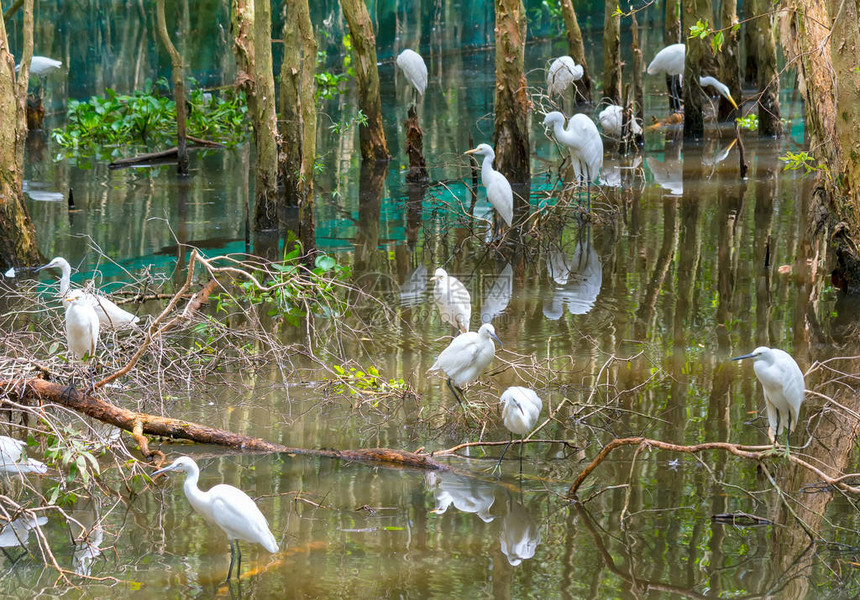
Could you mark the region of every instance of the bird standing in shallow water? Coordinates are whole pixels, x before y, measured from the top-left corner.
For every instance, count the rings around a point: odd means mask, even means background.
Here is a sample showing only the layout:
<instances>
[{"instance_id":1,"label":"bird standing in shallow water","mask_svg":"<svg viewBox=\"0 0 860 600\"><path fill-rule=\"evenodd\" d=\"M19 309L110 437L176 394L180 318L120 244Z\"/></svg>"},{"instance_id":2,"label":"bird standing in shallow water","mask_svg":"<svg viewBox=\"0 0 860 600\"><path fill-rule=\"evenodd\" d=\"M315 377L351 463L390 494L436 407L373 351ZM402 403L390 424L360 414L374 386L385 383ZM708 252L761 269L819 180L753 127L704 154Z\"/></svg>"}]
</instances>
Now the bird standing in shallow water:
<instances>
[{"instance_id":1,"label":"bird standing in shallow water","mask_svg":"<svg viewBox=\"0 0 860 600\"><path fill-rule=\"evenodd\" d=\"M672 94L675 100L678 109L681 103L679 83L682 79L685 68L685 44L677 43L665 47L658 52L647 68L648 74L664 73L672 77ZM712 76L699 76L699 83L701 87L712 87L730 102L736 110L738 107L727 86Z\"/></svg>"},{"instance_id":2,"label":"bird standing in shallow water","mask_svg":"<svg viewBox=\"0 0 860 600\"><path fill-rule=\"evenodd\" d=\"M480 144L476 148L466 151L466 154L475 154L483 156L481 176L483 184L486 190L488 200L498 214L510 228L512 224L513 216L513 194L511 186L506 177L501 173L493 168L493 163L495 156L493 148L487 144Z\"/></svg>"},{"instance_id":3,"label":"bird standing in shallow water","mask_svg":"<svg viewBox=\"0 0 860 600\"><path fill-rule=\"evenodd\" d=\"M471 312L471 299L468 289L455 277L449 276L443 268L437 268L431 280L435 282L433 293L434 300L438 308L442 320L450 324L463 333L469 331Z\"/></svg>"},{"instance_id":4,"label":"bird standing in shallow water","mask_svg":"<svg viewBox=\"0 0 860 600\"><path fill-rule=\"evenodd\" d=\"M563 114L557 111L552 111L545 116L544 127L552 127L555 139L568 149L575 176L576 182L584 181L586 185L588 210L591 208L590 191L591 182L598 178L601 169L603 165L603 142L595 124L589 117L583 114L572 115L565 128L565 118Z\"/></svg>"},{"instance_id":5,"label":"bird standing in shallow water","mask_svg":"<svg viewBox=\"0 0 860 600\"><path fill-rule=\"evenodd\" d=\"M796 427L799 417L799 412L804 398L805 386L803 375L795 360L787 353L782 350L765 347L758 347L752 353L736 357L731 360L753 359L755 374L762 386L765 399L769 426L769 436L774 446L779 435L786 429L786 452L790 451L790 434Z\"/></svg>"},{"instance_id":6,"label":"bird standing in shallow water","mask_svg":"<svg viewBox=\"0 0 860 600\"><path fill-rule=\"evenodd\" d=\"M447 384L460 405L465 409L464 396L461 400L462 393L457 391L476 381L492 361L495 355L495 348L493 339L501 343L495 332L494 327L490 324L483 324L477 332L469 332L458 335L440 355L428 371L443 371L447 376Z\"/></svg>"},{"instance_id":7,"label":"bird standing in shallow water","mask_svg":"<svg viewBox=\"0 0 860 600\"><path fill-rule=\"evenodd\" d=\"M241 559L240 540L259 544L272 553L278 552L279 548L264 516L252 499L240 489L227 484L218 484L204 492L198 488L199 469L194 460L186 456L181 456L168 466L153 473L153 477L166 472L177 470L187 473L183 487L185 494L193 509L209 522L218 526L227 536L230 543L231 557L227 580L231 578L234 562L238 557L237 576L240 577Z\"/></svg>"},{"instance_id":8,"label":"bird standing in shallow water","mask_svg":"<svg viewBox=\"0 0 860 600\"><path fill-rule=\"evenodd\" d=\"M522 473L522 459L523 449L522 438L534 428L542 409L542 401L532 389L519 386L510 386L502 395L500 399L502 405L502 414L504 425L511 433L510 440L506 446L496 466L498 468L513 439L513 434L521 435L520 454L520 473Z\"/></svg>"}]
</instances>

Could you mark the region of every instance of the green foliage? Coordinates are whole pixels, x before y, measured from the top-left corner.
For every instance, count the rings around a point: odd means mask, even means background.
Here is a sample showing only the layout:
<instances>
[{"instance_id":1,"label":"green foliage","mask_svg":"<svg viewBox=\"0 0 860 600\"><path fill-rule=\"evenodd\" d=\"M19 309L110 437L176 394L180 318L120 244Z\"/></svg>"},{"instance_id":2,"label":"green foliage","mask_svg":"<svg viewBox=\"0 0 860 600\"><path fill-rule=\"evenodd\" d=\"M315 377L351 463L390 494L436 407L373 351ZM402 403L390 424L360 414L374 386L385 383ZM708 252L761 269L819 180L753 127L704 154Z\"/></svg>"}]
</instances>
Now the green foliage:
<instances>
[{"instance_id":1,"label":"green foliage","mask_svg":"<svg viewBox=\"0 0 860 600\"><path fill-rule=\"evenodd\" d=\"M162 79L155 83L148 81L143 88L130 95L120 95L108 88L104 97L94 96L87 101L69 100L65 128L52 130L52 138L62 146L69 149L71 155L89 155L106 148L116 149L122 146L132 144L152 146L174 145L176 134L176 102L160 92L169 90L166 80ZM216 95L195 87L187 96L187 134L231 145L244 141L249 132L244 119L247 109L244 94L235 92L229 88ZM197 84L192 79L190 88Z\"/></svg>"},{"instance_id":2,"label":"green foliage","mask_svg":"<svg viewBox=\"0 0 860 600\"><path fill-rule=\"evenodd\" d=\"M352 395L363 393L384 393L405 390L407 386L403 379L384 379L379 373L378 368L371 366L365 372L352 367L346 368L335 364L332 368L337 376L338 383L335 384L334 391L340 394L348 392Z\"/></svg>"},{"instance_id":3,"label":"green foliage","mask_svg":"<svg viewBox=\"0 0 860 600\"><path fill-rule=\"evenodd\" d=\"M355 116L350 119L339 122L332 123L330 127L334 134L341 135L356 125L367 125L367 117L360 109Z\"/></svg>"},{"instance_id":4,"label":"green foliage","mask_svg":"<svg viewBox=\"0 0 860 600\"><path fill-rule=\"evenodd\" d=\"M338 95L342 93L341 84L345 82L351 77L355 78L355 73L352 64L352 45L350 36L346 35L343 39L344 56L343 61L343 71L340 73L332 73L326 69L326 60L327 56L324 51L317 52L317 67L315 73L316 92L315 95L317 101L333 99Z\"/></svg>"},{"instance_id":5,"label":"green foliage","mask_svg":"<svg viewBox=\"0 0 860 600\"><path fill-rule=\"evenodd\" d=\"M725 33L721 30L713 30L710 25L707 19L703 21L698 19L697 23L689 28L690 38L697 38L704 41L710 37L710 45L713 53L716 54L720 52L725 42Z\"/></svg>"},{"instance_id":6,"label":"green foliage","mask_svg":"<svg viewBox=\"0 0 860 600\"><path fill-rule=\"evenodd\" d=\"M53 465L66 473L65 481L49 488L47 498L50 504L62 506L75 504L78 495L71 491L67 491L70 485L79 478L84 486L88 486L92 476L100 474L100 468L97 460L84 441L77 437L77 433L68 427L63 430L63 436L53 434L48 437L45 457L49 464Z\"/></svg>"},{"instance_id":7,"label":"green foliage","mask_svg":"<svg viewBox=\"0 0 860 600\"><path fill-rule=\"evenodd\" d=\"M784 170L790 170L795 171L802 170L804 177L814 172L826 170L822 167L815 165L816 160L814 156L805 151L795 153L787 150L786 155L779 157L779 160L785 163Z\"/></svg>"},{"instance_id":8,"label":"green foliage","mask_svg":"<svg viewBox=\"0 0 860 600\"><path fill-rule=\"evenodd\" d=\"M758 115L754 114L749 114L744 117L740 117L735 119L738 126L743 129L750 131L757 131L759 124Z\"/></svg>"}]
</instances>

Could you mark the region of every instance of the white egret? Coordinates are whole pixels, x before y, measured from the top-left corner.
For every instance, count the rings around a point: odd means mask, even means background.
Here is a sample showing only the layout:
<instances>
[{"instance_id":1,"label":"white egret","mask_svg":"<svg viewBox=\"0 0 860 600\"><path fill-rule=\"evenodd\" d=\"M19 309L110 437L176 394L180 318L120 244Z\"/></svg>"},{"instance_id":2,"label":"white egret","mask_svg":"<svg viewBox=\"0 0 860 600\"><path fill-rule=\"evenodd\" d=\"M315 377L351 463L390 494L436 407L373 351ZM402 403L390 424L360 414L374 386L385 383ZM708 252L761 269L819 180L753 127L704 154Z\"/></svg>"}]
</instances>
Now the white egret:
<instances>
[{"instance_id":1,"label":"white egret","mask_svg":"<svg viewBox=\"0 0 860 600\"><path fill-rule=\"evenodd\" d=\"M487 144L482 143L472 150L468 150L465 154L475 154L483 156L482 167L482 183L486 189L488 200L498 214L510 228L513 218L513 192L510 184L504 175L493 168L493 163L495 156L493 148Z\"/></svg>"},{"instance_id":2,"label":"white egret","mask_svg":"<svg viewBox=\"0 0 860 600\"><path fill-rule=\"evenodd\" d=\"M752 353L736 357L731 360L753 359L755 374L762 386L766 405L770 439L774 446L781 431L786 430L786 451L790 450L790 434L796 427L802 402L804 398L805 386L803 375L796 361L785 351L761 346L755 349Z\"/></svg>"},{"instance_id":3,"label":"white egret","mask_svg":"<svg viewBox=\"0 0 860 600\"><path fill-rule=\"evenodd\" d=\"M513 434L521 435L520 454L520 470L522 474L522 457L523 449L522 438L534 428L542 409L542 401L534 391L529 388L518 386L510 386L502 395L500 399L502 406L502 415L504 424L511 434L510 440L504 449L496 466L498 468L513 439Z\"/></svg>"},{"instance_id":4,"label":"white egret","mask_svg":"<svg viewBox=\"0 0 860 600\"><path fill-rule=\"evenodd\" d=\"M584 70L581 65L577 65L572 57L568 56L561 56L553 61L548 69L546 78L549 96L561 95L576 81L581 79L584 74Z\"/></svg>"},{"instance_id":5,"label":"white egret","mask_svg":"<svg viewBox=\"0 0 860 600\"><path fill-rule=\"evenodd\" d=\"M447 384L462 407L466 409L461 396L457 391L476 381L492 361L495 355L495 347L493 340L501 342L497 336L494 327L488 323L484 323L477 332L468 332L458 335L440 354L428 372L441 371L447 376Z\"/></svg>"},{"instance_id":6,"label":"white egret","mask_svg":"<svg viewBox=\"0 0 860 600\"><path fill-rule=\"evenodd\" d=\"M423 96L425 91L428 79L428 71L425 63L422 57L416 52L410 49L404 49L398 56L396 60L396 64L403 72L409 82L419 95Z\"/></svg>"},{"instance_id":7,"label":"white egret","mask_svg":"<svg viewBox=\"0 0 860 600\"><path fill-rule=\"evenodd\" d=\"M99 336L99 320L95 309L90 303L86 293L82 290L77 289L70 292L64 300L68 305L65 314L65 325L68 348L71 355L76 359L90 362L90 371L91 389L94 389L94 369L93 365Z\"/></svg>"},{"instance_id":8,"label":"white egret","mask_svg":"<svg viewBox=\"0 0 860 600\"><path fill-rule=\"evenodd\" d=\"M469 331L471 312L471 298L468 289L455 277L449 276L445 270L438 267L430 281L434 281L433 297L440 314L442 320L450 324L464 333Z\"/></svg>"},{"instance_id":9,"label":"white egret","mask_svg":"<svg viewBox=\"0 0 860 600\"><path fill-rule=\"evenodd\" d=\"M617 138L622 138L623 109L621 106L612 104L608 106L598 114L598 119L605 133L610 136ZM632 117L629 123L629 132L633 135L638 135L642 134L643 130L634 117Z\"/></svg>"},{"instance_id":10,"label":"white egret","mask_svg":"<svg viewBox=\"0 0 860 600\"><path fill-rule=\"evenodd\" d=\"M589 117L583 114L572 115L565 129L565 116L557 111L552 111L545 116L544 127L552 126L555 139L560 143L568 148L577 184L582 179L586 184L587 200L589 211L591 206L590 191L591 182L598 178L603 162L603 142L595 124Z\"/></svg>"},{"instance_id":11,"label":"white egret","mask_svg":"<svg viewBox=\"0 0 860 600\"><path fill-rule=\"evenodd\" d=\"M62 62L48 57L40 56L32 56L30 67L30 73L38 77L49 74L51 72L58 69L62 66ZM20 69L20 63L14 68L17 73Z\"/></svg>"},{"instance_id":12,"label":"white egret","mask_svg":"<svg viewBox=\"0 0 860 600\"><path fill-rule=\"evenodd\" d=\"M120 328L129 326L139 321L139 317L121 308L100 293L93 294L85 292L86 298L96 311L100 323L108 327ZM71 266L64 257L55 257L48 263L36 269L37 272L48 268L57 268L61 269L60 290L60 296L65 297L70 288Z\"/></svg>"},{"instance_id":13,"label":"white egret","mask_svg":"<svg viewBox=\"0 0 860 600\"><path fill-rule=\"evenodd\" d=\"M682 78L684 73L685 63L685 51L686 47L684 43L676 43L668 46L660 50L649 65L646 71L650 74L664 73L670 76ZM737 105L727 86L712 76L699 76L699 83L701 87L713 87L718 93L724 97L737 109ZM673 95L680 102L680 90L676 88L675 80L673 78Z\"/></svg>"},{"instance_id":14,"label":"white egret","mask_svg":"<svg viewBox=\"0 0 860 600\"><path fill-rule=\"evenodd\" d=\"M26 442L6 436L0 436L0 473L32 473L43 474L47 472L47 466L43 463L34 459L26 457L23 451L26 445Z\"/></svg>"},{"instance_id":15,"label":"white egret","mask_svg":"<svg viewBox=\"0 0 860 600\"><path fill-rule=\"evenodd\" d=\"M269 527L266 519L253 500L242 490L227 484L218 484L204 492L198 488L199 469L194 460L186 456L180 456L169 465L153 473L153 477L166 472L178 470L187 473L183 488L186 496L193 509L209 522L218 526L227 536L230 543L231 557L227 580L231 578L234 561L238 555L237 578L241 575L241 552L238 540L261 544L268 552L275 553L280 549Z\"/></svg>"}]
</instances>

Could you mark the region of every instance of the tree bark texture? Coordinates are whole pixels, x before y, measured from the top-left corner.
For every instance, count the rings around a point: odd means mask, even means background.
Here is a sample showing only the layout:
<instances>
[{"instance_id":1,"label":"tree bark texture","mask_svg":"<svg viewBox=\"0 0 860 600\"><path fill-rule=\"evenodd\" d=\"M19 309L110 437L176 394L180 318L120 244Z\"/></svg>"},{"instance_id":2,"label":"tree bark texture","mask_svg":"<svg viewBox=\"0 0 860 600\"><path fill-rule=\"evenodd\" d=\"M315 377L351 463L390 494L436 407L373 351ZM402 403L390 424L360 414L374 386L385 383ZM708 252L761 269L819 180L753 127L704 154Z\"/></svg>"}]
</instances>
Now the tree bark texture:
<instances>
[{"instance_id":1,"label":"tree bark texture","mask_svg":"<svg viewBox=\"0 0 860 600\"><path fill-rule=\"evenodd\" d=\"M572 0L560 0L561 7L565 24L570 56L574 59L575 63L583 67L583 77L574 83L576 97L576 101L592 102L592 84L586 58L583 38Z\"/></svg>"},{"instance_id":2,"label":"tree bark texture","mask_svg":"<svg viewBox=\"0 0 860 600\"><path fill-rule=\"evenodd\" d=\"M359 108L365 115L367 123L359 127L361 155L363 160L390 160L382 119L381 102L379 92L379 78L377 66L377 58L373 25L364 0L341 0L341 6L349 27L352 43L353 61L359 96Z\"/></svg>"},{"instance_id":3,"label":"tree bark texture","mask_svg":"<svg viewBox=\"0 0 860 600\"><path fill-rule=\"evenodd\" d=\"M164 0L158 0L156 6L158 34L171 59L174 90L174 98L176 106L177 136L177 172L181 175L188 175L189 165L186 131L187 118L186 111L184 69L182 57L172 42L167 29L164 8Z\"/></svg>"},{"instance_id":4,"label":"tree bark texture","mask_svg":"<svg viewBox=\"0 0 860 600\"><path fill-rule=\"evenodd\" d=\"M681 23L681 0L665 0L664 39L664 46L668 46L673 44L682 42ZM670 107L673 112L678 112L681 110L680 101L676 96L675 84L673 80L678 78L674 76L666 75L666 85L670 101Z\"/></svg>"},{"instance_id":5,"label":"tree bark texture","mask_svg":"<svg viewBox=\"0 0 860 600\"><path fill-rule=\"evenodd\" d=\"M252 0L233 0L232 27L237 65L237 87L245 91L253 128L256 153L255 176L255 205L254 230L258 232L267 231L277 231L279 224L279 206L277 188L278 160L278 137L271 46L271 19L269 2Z\"/></svg>"},{"instance_id":6,"label":"tree bark texture","mask_svg":"<svg viewBox=\"0 0 860 600\"><path fill-rule=\"evenodd\" d=\"M0 19L0 124L0 179L0 267L4 270L10 266L38 263L41 257L36 245L35 231L24 201L22 186L24 148L27 135L26 112L26 99L33 42L33 0L28 0L24 3L23 26L23 48L20 71L16 80L15 60L10 51L4 22Z\"/></svg>"},{"instance_id":7,"label":"tree bark texture","mask_svg":"<svg viewBox=\"0 0 860 600\"><path fill-rule=\"evenodd\" d=\"M860 214L860 130L857 126L860 121L860 75L857 71L857 56L860 51L860 18L856 2L819 2L811 0L790 0L781 16L781 39L788 63L796 64L799 88L805 101L807 130L810 140L810 150L822 170L824 186L832 202L832 207L837 219L849 221L856 233Z\"/></svg>"},{"instance_id":8,"label":"tree bark texture","mask_svg":"<svg viewBox=\"0 0 860 600\"><path fill-rule=\"evenodd\" d=\"M317 114L315 100L316 87L315 76L317 49L317 43L310 17L308 0L298 0L293 3L297 10L296 15L298 22L303 56L301 78L301 106L303 131L301 173L299 188L299 219L300 225L299 238L307 255L316 254L314 210L314 168L316 157Z\"/></svg>"},{"instance_id":9,"label":"tree bark texture","mask_svg":"<svg viewBox=\"0 0 860 600\"><path fill-rule=\"evenodd\" d=\"M526 185L530 184L529 145L529 126L528 122L529 106L528 92L524 68L524 52L526 37L526 15L522 0L495 0L495 72L496 76L495 99L495 132L494 137L495 167L506 176L515 189L517 184ZM514 194L514 212L519 212L528 201Z\"/></svg>"},{"instance_id":10,"label":"tree bark texture","mask_svg":"<svg viewBox=\"0 0 860 600\"><path fill-rule=\"evenodd\" d=\"M614 14L618 5L617 0L605 0L604 7L605 11L604 18L603 46L604 52L604 78L603 97L611 104L621 105L622 83L622 76L620 46L620 15Z\"/></svg>"},{"instance_id":11,"label":"tree bark texture","mask_svg":"<svg viewBox=\"0 0 860 600\"><path fill-rule=\"evenodd\" d=\"M782 133L782 124L780 118L779 95L779 82L776 47L774 32L774 17L773 4L768 0L752 0L755 17L747 24L747 28L752 30L752 47L748 47L747 51L755 56L758 93L759 93L758 108L759 123L758 128L759 135L765 137L779 137Z\"/></svg>"},{"instance_id":12,"label":"tree bark texture","mask_svg":"<svg viewBox=\"0 0 860 600\"><path fill-rule=\"evenodd\" d=\"M286 0L283 4L284 31L283 29L284 53L280 74L279 100L280 112L279 126L280 132L280 143L279 170L284 190L286 206L297 206L299 202L299 185L303 152L303 129L301 87L302 58L297 18L298 6L302 1Z\"/></svg>"},{"instance_id":13,"label":"tree bark texture","mask_svg":"<svg viewBox=\"0 0 860 600\"><path fill-rule=\"evenodd\" d=\"M721 4L721 27L724 33L725 41L722 50L719 54L719 80L728 86L732 96L739 104L742 100L742 90L740 78L740 49L739 44L740 30L734 32L733 27L738 24L737 7L737 0L723 0ZM724 97L720 96L718 114L720 120L726 120L732 116L735 109Z\"/></svg>"},{"instance_id":14,"label":"tree bark texture","mask_svg":"<svg viewBox=\"0 0 860 600\"><path fill-rule=\"evenodd\" d=\"M704 133L703 96L698 80L702 71L707 50L705 46L706 42L695 37L686 40L686 52L683 88L684 114L684 139L690 139L701 138ZM711 3L707 0L683 0L683 23L695 23L699 20L711 22Z\"/></svg>"}]
</instances>

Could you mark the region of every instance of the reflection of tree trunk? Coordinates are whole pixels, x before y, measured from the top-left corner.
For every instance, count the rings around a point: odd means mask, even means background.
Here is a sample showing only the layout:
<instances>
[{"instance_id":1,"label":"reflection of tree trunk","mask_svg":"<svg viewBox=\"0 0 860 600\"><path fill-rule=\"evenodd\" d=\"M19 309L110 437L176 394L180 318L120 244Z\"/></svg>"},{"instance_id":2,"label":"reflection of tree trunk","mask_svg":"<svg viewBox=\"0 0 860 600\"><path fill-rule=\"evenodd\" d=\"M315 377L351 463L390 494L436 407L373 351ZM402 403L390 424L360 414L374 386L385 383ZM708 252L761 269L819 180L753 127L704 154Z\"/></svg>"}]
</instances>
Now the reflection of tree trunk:
<instances>
[{"instance_id":1,"label":"reflection of tree trunk","mask_svg":"<svg viewBox=\"0 0 860 600\"><path fill-rule=\"evenodd\" d=\"M663 196L663 236L661 246L652 273L636 314L636 339L646 339L649 333L654 330L653 323L657 298L663 289L663 284L677 249L678 231L676 222L677 200L670 196Z\"/></svg>"},{"instance_id":2,"label":"reflection of tree trunk","mask_svg":"<svg viewBox=\"0 0 860 600\"><path fill-rule=\"evenodd\" d=\"M620 49L620 15L615 14L618 4L615 0L605 0L604 8L605 12L604 17L603 45L604 53L604 79L603 96L612 104L621 105L621 79L622 75Z\"/></svg>"},{"instance_id":3,"label":"reflection of tree trunk","mask_svg":"<svg viewBox=\"0 0 860 600\"><path fill-rule=\"evenodd\" d=\"M426 185L411 183L407 185L408 194L406 204L406 234L407 244L410 249L414 251L417 244L418 234L420 230L422 222L422 216L423 202L427 187Z\"/></svg>"},{"instance_id":4,"label":"reflection of tree trunk","mask_svg":"<svg viewBox=\"0 0 860 600\"><path fill-rule=\"evenodd\" d=\"M528 113L529 103L524 66L524 53L526 34L526 15L522 0L496 0L495 93L495 125L494 148L496 156L495 167L507 177L512 184L528 184L530 180L530 159ZM527 196L522 198L514 194L514 211L518 216L527 206Z\"/></svg>"},{"instance_id":5,"label":"reflection of tree trunk","mask_svg":"<svg viewBox=\"0 0 860 600\"><path fill-rule=\"evenodd\" d=\"M254 227L255 232L274 231L276 239L279 222L279 212L277 188L277 124L271 46L271 25L270 2L250 0L233 0L232 26L235 52L238 66L237 87L245 91L250 115L253 127L256 152L255 206Z\"/></svg>"},{"instance_id":6,"label":"reflection of tree trunk","mask_svg":"<svg viewBox=\"0 0 860 600\"><path fill-rule=\"evenodd\" d=\"M771 338L769 328L771 324L771 283L773 267L772 262L774 251L772 244L776 241L771 238L776 182L776 174L773 169L768 167L769 161L757 161L755 197L753 249L753 271L756 283L756 321L755 346L769 346Z\"/></svg>"},{"instance_id":7,"label":"reflection of tree trunk","mask_svg":"<svg viewBox=\"0 0 860 600\"><path fill-rule=\"evenodd\" d=\"M753 54L757 64L756 71L759 96L758 107L759 125L758 130L760 136L780 136L782 132L782 126L780 118L779 95L779 84L776 45L774 34L773 21L774 17L773 4L768 0L752 0L755 18L747 24L747 30L752 29L752 40L754 45L748 48L748 53Z\"/></svg>"},{"instance_id":8,"label":"reflection of tree trunk","mask_svg":"<svg viewBox=\"0 0 860 600\"><path fill-rule=\"evenodd\" d=\"M342 11L348 23L352 42L353 61L359 96L359 108L367 119L367 124L359 127L362 160L379 160L386 161L390 159L383 127L375 42L375 36L371 19L363 0L341 0Z\"/></svg>"},{"instance_id":9,"label":"reflection of tree trunk","mask_svg":"<svg viewBox=\"0 0 860 600\"><path fill-rule=\"evenodd\" d=\"M741 103L742 93L740 78L740 63L739 32L732 29L738 22L737 9L737 0L723 0L721 4L721 26L726 36L722 51L718 55L720 66L720 74L719 79L728 86L732 97ZM735 109L724 97L720 96L718 114L720 120L727 120L733 113Z\"/></svg>"},{"instance_id":10,"label":"reflection of tree trunk","mask_svg":"<svg viewBox=\"0 0 860 600\"><path fill-rule=\"evenodd\" d=\"M703 94L698 83L699 76L703 71L706 52L706 42L696 37L686 39L686 54L683 87L684 115L684 139L701 138L704 132L703 101ZM707 0L683 0L684 22L688 24L694 24L699 20L713 22L711 15L711 3Z\"/></svg>"},{"instance_id":11,"label":"reflection of tree trunk","mask_svg":"<svg viewBox=\"0 0 860 600\"><path fill-rule=\"evenodd\" d=\"M721 353L726 353L730 350L729 323L733 315L733 305L734 284L736 280L737 256L736 230L738 217L741 213L745 186L739 187L736 181L728 175L719 174L719 178L721 193L719 202L717 238L719 242L717 250L718 284L718 303L716 311L717 337L718 348Z\"/></svg>"},{"instance_id":12,"label":"reflection of tree trunk","mask_svg":"<svg viewBox=\"0 0 860 600\"><path fill-rule=\"evenodd\" d=\"M9 46L4 22L0 19L0 124L0 179L0 266L5 270L8 266L39 262L40 256L36 245L35 230L24 202L22 187L24 148L27 135L26 122L26 99L29 74L29 63L32 56L33 38L33 0L26 0L24 4L23 21L23 48L20 71L15 80L14 58L9 52Z\"/></svg>"},{"instance_id":13,"label":"reflection of tree trunk","mask_svg":"<svg viewBox=\"0 0 860 600\"><path fill-rule=\"evenodd\" d=\"M187 148L186 129L186 111L184 69L182 57L172 42L168 33L164 10L164 0L158 0L156 7L158 33L161 41L171 58L174 90L174 97L176 108L177 136L177 149L178 153L177 162L177 170L180 175L188 175L189 163Z\"/></svg>"},{"instance_id":14,"label":"reflection of tree trunk","mask_svg":"<svg viewBox=\"0 0 860 600\"><path fill-rule=\"evenodd\" d=\"M376 268L376 260L378 249L381 205L387 168L386 163L375 161L364 161L361 166L359 191L358 221L355 242L355 258L354 275L359 276L373 272Z\"/></svg>"},{"instance_id":15,"label":"reflection of tree trunk","mask_svg":"<svg viewBox=\"0 0 860 600\"><path fill-rule=\"evenodd\" d=\"M583 70L583 77L574 83L577 100L582 100L589 103L592 101L592 86L586 58L583 39L572 0L560 0L561 9L565 23L569 48L569 54L577 64L582 66Z\"/></svg>"}]
</instances>

